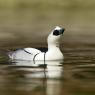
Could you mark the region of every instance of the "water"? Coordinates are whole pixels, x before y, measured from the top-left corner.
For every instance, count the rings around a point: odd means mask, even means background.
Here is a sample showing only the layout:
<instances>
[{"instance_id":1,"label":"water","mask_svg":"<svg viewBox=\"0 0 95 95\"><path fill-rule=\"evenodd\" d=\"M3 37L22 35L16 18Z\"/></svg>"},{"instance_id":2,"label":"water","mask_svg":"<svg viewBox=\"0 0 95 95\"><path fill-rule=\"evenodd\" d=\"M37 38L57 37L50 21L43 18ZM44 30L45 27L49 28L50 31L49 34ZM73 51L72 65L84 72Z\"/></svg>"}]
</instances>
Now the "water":
<instances>
[{"instance_id":1,"label":"water","mask_svg":"<svg viewBox=\"0 0 95 95\"><path fill-rule=\"evenodd\" d=\"M76 47L72 45L73 46L65 45L68 47L64 47L64 55L65 57L64 62L56 61L48 61L46 62L47 66L42 65L43 63L43 61L37 61L39 62L34 64L41 64L38 66L34 65L29 65L33 63L34 62L28 61L18 61L17 63L13 62L9 62L7 58L3 56L1 59L2 59L0 62L0 95L40 95L95 95L95 55L94 51L95 53L94 45L86 45L78 44L80 45L76 45Z\"/></svg>"},{"instance_id":2,"label":"water","mask_svg":"<svg viewBox=\"0 0 95 95\"><path fill-rule=\"evenodd\" d=\"M0 95L95 95L95 0L46 0L48 1L42 0L0 0ZM56 61L52 62L46 62L48 63L47 67L42 65L38 66L40 67L34 66L29 66L32 62L22 61L24 62L9 62L8 57L6 57L6 53L9 49L13 49L25 47L39 47L46 46L46 38L50 32L56 25L64 27L67 30L64 32L64 36L61 43L65 45L61 47L65 58L63 63L61 62ZM44 63L42 62L38 62L39 64ZM28 66L25 66L26 63Z\"/></svg>"}]
</instances>

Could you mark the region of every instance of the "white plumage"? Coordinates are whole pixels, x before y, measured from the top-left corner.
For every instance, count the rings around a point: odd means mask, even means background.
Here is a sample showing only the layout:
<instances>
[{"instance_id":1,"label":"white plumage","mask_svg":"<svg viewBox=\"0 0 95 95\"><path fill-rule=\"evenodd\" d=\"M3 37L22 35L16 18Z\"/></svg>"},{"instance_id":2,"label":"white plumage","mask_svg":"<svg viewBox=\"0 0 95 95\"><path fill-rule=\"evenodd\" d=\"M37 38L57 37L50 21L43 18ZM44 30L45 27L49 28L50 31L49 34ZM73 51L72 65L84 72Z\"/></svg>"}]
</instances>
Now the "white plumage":
<instances>
[{"instance_id":1,"label":"white plumage","mask_svg":"<svg viewBox=\"0 0 95 95\"><path fill-rule=\"evenodd\" d=\"M9 55L10 59L15 60L13 59L18 60L63 60L64 57L63 56L62 52L60 50L60 46L59 48L60 44L60 41L63 34L64 30L63 28L57 26L49 35L47 39L48 47L48 51L47 52L43 52L37 49L33 48L25 48L17 50L13 52L9 52Z\"/></svg>"}]
</instances>

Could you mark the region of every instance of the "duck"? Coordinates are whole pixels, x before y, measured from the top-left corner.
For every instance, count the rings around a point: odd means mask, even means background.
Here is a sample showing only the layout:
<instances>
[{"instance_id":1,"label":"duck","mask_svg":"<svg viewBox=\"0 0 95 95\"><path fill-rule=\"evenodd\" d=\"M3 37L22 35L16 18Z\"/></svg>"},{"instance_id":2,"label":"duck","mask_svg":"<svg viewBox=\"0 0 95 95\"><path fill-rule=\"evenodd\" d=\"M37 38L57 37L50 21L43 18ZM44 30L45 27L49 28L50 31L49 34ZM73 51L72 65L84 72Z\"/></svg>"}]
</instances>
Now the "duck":
<instances>
[{"instance_id":1,"label":"duck","mask_svg":"<svg viewBox=\"0 0 95 95\"><path fill-rule=\"evenodd\" d=\"M28 60L32 61L30 60L35 61L41 61L39 60L44 61L42 60L47 61L45 60L49 61L58 60L63 60L64 58L63 54L60 49L60 45L61 39L65 30L65 29L58 26L56 26L51 32L47 38L47 42L48 46L47 51L43 51L38 49L29 47L20 49L13 51L9 52L8 55L11 60ZM42 49L44 49L43 47Z\"/></svg>"}]
</instances>

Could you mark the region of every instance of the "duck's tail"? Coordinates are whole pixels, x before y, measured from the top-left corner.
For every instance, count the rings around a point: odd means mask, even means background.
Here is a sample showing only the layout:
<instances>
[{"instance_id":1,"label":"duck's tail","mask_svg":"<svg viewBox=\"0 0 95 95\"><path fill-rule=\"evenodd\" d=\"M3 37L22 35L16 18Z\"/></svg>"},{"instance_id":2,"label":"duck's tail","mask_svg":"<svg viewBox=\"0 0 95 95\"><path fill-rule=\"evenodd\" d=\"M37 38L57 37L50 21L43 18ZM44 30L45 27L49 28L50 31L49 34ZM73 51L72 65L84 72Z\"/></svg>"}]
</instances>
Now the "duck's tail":
<instances>
[{"instance_id":1,"label":"duck's tail","mask_svg":"<svg viewBox=\"0 0 95 95\"><path fill-rule=\"evenodd\" d=\"M13 59L13 52L11 51L7 53L7 54L10 59Z\"/></svg>"}]
</instances>

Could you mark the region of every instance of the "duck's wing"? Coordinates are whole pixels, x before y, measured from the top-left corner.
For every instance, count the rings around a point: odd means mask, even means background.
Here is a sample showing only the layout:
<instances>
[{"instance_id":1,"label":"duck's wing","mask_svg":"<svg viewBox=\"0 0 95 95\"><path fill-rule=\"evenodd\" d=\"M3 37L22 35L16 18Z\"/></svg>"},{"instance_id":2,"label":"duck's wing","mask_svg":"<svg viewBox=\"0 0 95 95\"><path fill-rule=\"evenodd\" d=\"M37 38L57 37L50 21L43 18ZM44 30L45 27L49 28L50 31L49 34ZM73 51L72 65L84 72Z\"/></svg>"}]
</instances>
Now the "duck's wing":
<instances>
[{"instance_id":1,"label":"duck's wing","mask_svg":"<svg viewBox=\"0 0 95 95\"><path fill-rule=\"evenodd\" d=\"M38 53L41 53L41 51L37 49L33 48L24 48L23 50L26 52L34 55Z\"/></svg>"},{"instance_id":2,"label":"duck's wing","mask_svg":"<svg viewBox=\"0 0 95 95\"><path fill-rule=\"evenodd\" d=\"M41 51L34 48L24 48L22 49L18 49L15 51L8 52L8 54L9 58L14 59L23 59L21 60L26 59L32 59L30 58L31 56L30 55L34 56L39 53L41 53Z\"/></svg>"}]
</instances>

